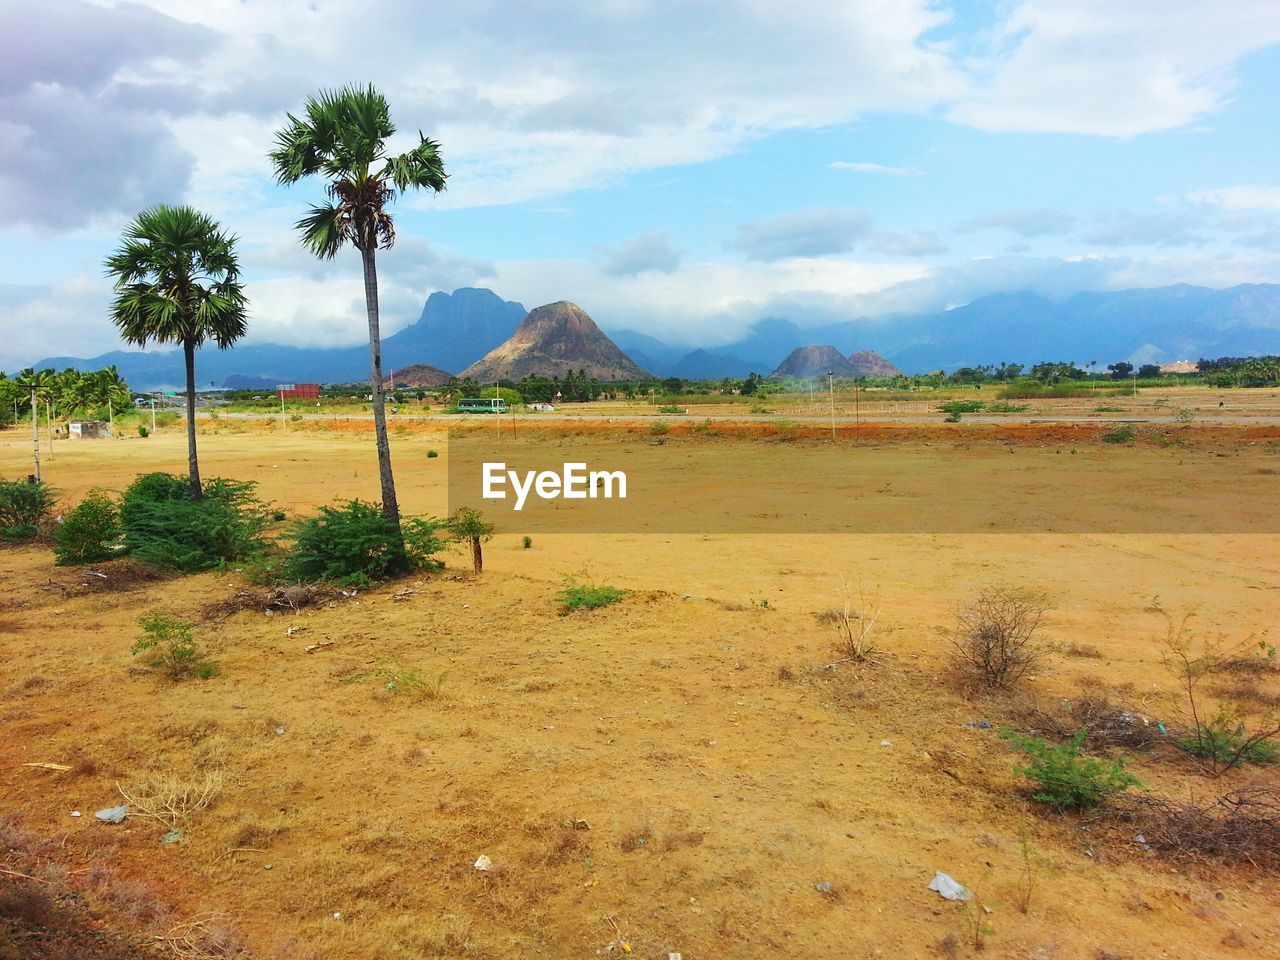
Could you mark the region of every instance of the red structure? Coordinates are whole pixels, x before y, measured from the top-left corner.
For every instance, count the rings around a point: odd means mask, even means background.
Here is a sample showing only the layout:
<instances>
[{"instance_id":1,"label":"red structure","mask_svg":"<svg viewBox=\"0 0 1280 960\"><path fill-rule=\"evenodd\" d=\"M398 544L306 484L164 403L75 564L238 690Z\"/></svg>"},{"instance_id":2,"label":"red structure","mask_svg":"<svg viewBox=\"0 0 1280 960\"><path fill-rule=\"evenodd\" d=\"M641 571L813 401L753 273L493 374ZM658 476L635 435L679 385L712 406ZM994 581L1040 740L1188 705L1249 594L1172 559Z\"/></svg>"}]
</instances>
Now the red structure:
<instances>
[{"instance_id":1,"label":"red structure","mask_svg":"<svg viewBox=\"0 0 1280 960\"><path fill-rule=\"evenodd\" d=\"M319 383L302 383L298 384L277 384L277 395L282 399L318 400L320 388Z\"/></svg>"}]
</instances>

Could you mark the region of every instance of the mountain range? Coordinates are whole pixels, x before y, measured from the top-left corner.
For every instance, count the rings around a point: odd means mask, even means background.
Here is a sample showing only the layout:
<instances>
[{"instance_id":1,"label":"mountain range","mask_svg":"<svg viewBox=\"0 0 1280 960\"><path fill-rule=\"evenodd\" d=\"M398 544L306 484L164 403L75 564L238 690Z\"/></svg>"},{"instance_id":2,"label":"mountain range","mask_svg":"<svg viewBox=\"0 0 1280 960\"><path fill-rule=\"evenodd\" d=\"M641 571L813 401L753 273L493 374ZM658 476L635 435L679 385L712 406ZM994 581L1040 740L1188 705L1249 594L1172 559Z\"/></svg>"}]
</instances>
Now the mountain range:
<instances>
[{"instance_id":1,"label":"mountain range","mask_svg":"<svg viewBox=\"0 0 1280 960\"><path fill-rule=\"evenodd\" d=\"M609 338L634 365L658 375L701 380L773 371L795 348L809 344L829 345L842 355L870 348L908 373L1000 362L1072 361L1080 365L1126 360L1137 363L1280 353L1280 284L1248 284L1219 290L1182 284L1168 287L1080 293L1060 301L1027 292L993 294L945 311L807 325L795 319L763 318L736 340L718 346L676 346L639 331L603 324ZM464 370L510 340L528 313L525 308L484 288L431 293L417 321L383 340L384 370L424 363L455 373ZM342 382L368 379L368 346L327 349L251 343L227 351L201 350L196 367L201 384L239 383L259 388L279 382ZM174 388L183 382L181 352L114 352L91 358L49 357L34 366L91 370L113 363L136 389Z\"/></svg>"}]
</instances>

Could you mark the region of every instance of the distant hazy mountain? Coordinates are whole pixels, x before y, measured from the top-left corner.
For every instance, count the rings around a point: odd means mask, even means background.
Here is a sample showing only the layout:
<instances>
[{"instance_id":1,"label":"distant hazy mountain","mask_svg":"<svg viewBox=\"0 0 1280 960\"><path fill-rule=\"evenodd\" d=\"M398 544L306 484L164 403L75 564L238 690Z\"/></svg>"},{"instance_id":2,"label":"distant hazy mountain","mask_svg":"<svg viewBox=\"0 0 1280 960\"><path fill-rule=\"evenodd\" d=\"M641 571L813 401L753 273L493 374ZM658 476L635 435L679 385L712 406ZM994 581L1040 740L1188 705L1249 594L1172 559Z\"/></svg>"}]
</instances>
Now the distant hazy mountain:
<instances>
[{"instance_id":1,"label":"distant hazy mountain","mask_svg":"<svg viewBox=\"0 0 1280 960\"><path fill-rule=\"evenodd\" d=\"M644 379L652 376L627 357L601 330L588 314L573 302L561 301L535 308L522 320L512 337L462 372L461 376L485 382L503 379L518 380L530 375L561 377L571 371L584 370L587 376L606 381Z\"/></svg>"},{"instance_id":2,"label":"distant hazy mountain","mask_svg":"<svg viewBox=\"0 0 1280 960\"><path fill-rule=\"evenodd\" d=\"M910 373L1005 361L1029 364L1045 360L1073 361L1083 366L1096 359L1100 366L1119 360L1153 363L1229 355L1275 354L1280 351L1280 284L1252 284L1222 290L1180 285L1161 288L1081 293L1059 302L1026 292L994 294L947 311L803 327L790 320L771 318L756 322L740 340L690 355L682 373L675 374L674 365L649 364L657 373L699 379L773 370L796 346L811 343L828 344L845 353L870 346L894 365Z\"/></svg>"},{"instance_id":3,"label":"distant hazy mountain","mask_svg":"<svg viewBox=\"0 0 1280 960\"><path fill-rule=\"evenodd\" d=\"M427 363L456 374L510 338L528 312L520 303L503 300L489 289L462 288L451 294L436 292L428 297L418 321L383 341L384 365L398 367L414 363Z\"/></svg>"},{"instance_id":4,"label":"distant hazy mountain","mask_svg":"<svg viewBox=\"0 0 1280 960\"><path fill-rule=\"evenodd\" d=\"M761 319L738 341L711 348L675 346L634 330L611 329L610 338L637 366L663 376L709 379L770 372L799 345L828 344L843 354L870 348L909 373L988 363L1057 360L1104 365L1119 360L1157 363L1202 357L1280 353L1280 284L1250 284L1221 290L1182 285L1161 288L1081 293L1059 302L1026 292L997 293L947 311L803 326L803 317ZM418 321L382 342L386 370L424 362L456 373L508 340L526 314L521 304L503 300L490 290L465 288L450 294L431 294ZM337 349L311 349L259 344L224 351L200 350L196 369L201 385L222 384L230 377L252 378L253 383L368 380L368 348L363 344ZM184 382L181 352L116 352L89 359L54 357L38 362L37 367L93 369L114 363L135 389L176 388Z\"/></svg>"}]
</instances>

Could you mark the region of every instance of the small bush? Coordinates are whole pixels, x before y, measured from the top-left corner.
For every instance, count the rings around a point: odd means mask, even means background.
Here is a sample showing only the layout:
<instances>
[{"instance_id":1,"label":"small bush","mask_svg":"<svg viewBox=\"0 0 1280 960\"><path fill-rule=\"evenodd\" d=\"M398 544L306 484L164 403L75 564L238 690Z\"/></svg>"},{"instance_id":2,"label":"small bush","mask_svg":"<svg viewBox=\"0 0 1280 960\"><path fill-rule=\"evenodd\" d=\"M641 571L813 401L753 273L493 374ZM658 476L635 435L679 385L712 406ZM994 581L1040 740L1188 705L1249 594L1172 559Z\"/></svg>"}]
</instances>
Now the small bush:
<instances>
[{"instance_id":1,"label":"small bush","mask_svg":"<svg viewBox=\"0 0 1280 960\"><path fill-rule=\"evenodd\" d=\"M621 601L627 592L619 588L600 585L582 575L566 578L565 587L556 596L561 605L561 612L567 614L578 610L602 608Z\"/></svg>"},{"instance_id":2,"label":"small bush","mask_svg":"<svg viewBox=\"0 0 1280 960\"><path fill-rule=\"evenodd\" d=\"M1261 737L1247 729L1244 721L1223 708L1215 717L1198 722L1188 735L1177 739L1177 745L1191 755L1211 761L1214 767L1228 768L1245 763L1264 765L1275 764L1280 758L1280 749L1274 741L1275 734Z\"/></svg>"},{"instance_id":3,"label":"small bush","mask_svg":"<svg viewBox=\"0 0 1280 960\"><path fill-rule=\"evenodd\" d=\"M1026 736L1010 730L1002 731L1001 737L1029 758L1027 765L1015 767L1013 773L1037 782L1038 788L1031 798L1056 810L1086 810L1096 808L1108 797L1140 785L1140 780L1125 771L1123 760L1107 761L1080 756L1079 750L1088 732L1082 728L1066 745L1052 745L1039 738Z\"/></svg>"},{"instance_id":4,"label":"small bush","mask_svg":"<svg viewBox=\"0 0 1280 960\"><path fill-rule=\"evenodd\" d=\"M204 659L193 634L194 623L178 620L158 610L138 618L145 634L132 646L131 653L135 655L148 652L152 655L147 666L162 670L174 681L190 678L209 679L217 674L217 663Z\"/></svg>"},{"instance_id":5,"label":"small bush","mask_svg":"<svg viewBox=\"0 0 1280 960\"><path fill-rule=\"evenodd\" d=\"M299 582L326 580L349 586L366 586L391 576L401 553L391 526L378 505L356 499L338 506L321 506L319 516L306 518L295 524L292 532L293 548L281 571L285 578ZM402 522L404 550L413 569L436 569L441 565L433 556L445 547L436 534L439 524L422 518L412 518Z\"/></svg>"},{"instance_id":6,"label":"small bush","mask_svg":"<svg viewBox=\"0 0 1280 960\"><path fill-rule=\"evenodd\" d=\"M1124 444L1132 442L1135 436L1133 429L1126 425L1124 426L1119 426L1107 431L1100 436L1103 442L1114 444Z\"/></svg>"},{"instance_id":7,"label":"small bush","mask_svg":"<svg viewBox=\"0 0 1280 960\"><path fill-rule=\"evenodd\" d=\"M664 414L670 414L679 415L687 412L685 408L675 405L664 405L659 407L658 408L658 412Z\"/></svg>"},{"instance_id":8,"label":"small bush","mask_svg":"<svg viewBox=\"0 0 1280 960\"><path fill-rule=\"evenodd\" d=\"M945 413L958 417L962 414L969 413L975 413L981 411L983 407L983 402L978 400L952 400L939 405L938 410Z\"/></svg>"},{"instance_id":9,"label":"small bush","mask_svg":"<svg viewBox=\"0 0 1280 960\"><path fill-rule=\"evenodd\" d=\"M531 536L526 535L522 537L521 545L523 549L529 549L533 546L533 541Z\"/></svg>"},{"instance_id":10,"label":"small bush","mask_svg":"<svg viewBox=\"0 0 1280 960\"><path fill-rule=\"evenodd\" d=\"M69 512L54 532L54 550L57 565L70 565L99 562L115 556L121 548L122 529L119 508L114 499L103 491L90 491L83 501Z\"/></svg>"},{"instance_id":11,"label":"small bush","mask_svg":"<svg viewBox=\"0 0 1280 960\"><path fill-rule=\"evenodd\" d=\"M0 480L0 540L13 541L35 539L48 522L54 499L53 490L45 482L8 481Z\"/></svg>"},{"instance_id":12,"label":"small bush","mask_svg":"<svg viewBox=\"0 0 1280 960\"><path fill-rule=\"evenodd\" d=\"M651 435L659 437L665 436L669 432L670 426L666 421L660 420L650 423L650 431Z\"/></svg>"},{"instance_id":13,"label":"small bush","mask_svg":"<svg viewBox=\"0 0 1280 960\"><path fill-rule=\"evenodd\" d=\"M346 679L343 683L355 683L371 678L375 678L381 681L385 690L391 693L405 693L420 699L435 700L441 698L443 685L448 676L447 671L438 675L434 682L426 678L419 669L405 667L392 661L384 661L375 669L359 672Z\"/></svg>"},{"instance_id":14,"label":"small bush","mask_svg":"<svg viewBox=\"0 0 1280 960\"><path fill-rule=\"evenodd\" d=\"M124 493L120 510L126 547L130 553L143 561L165 569L188 573L211 569L254 555L262 549L261 534L269 522L266 507L253 494L255 483L214 478L204 484L204 497L200 500L192 500L188 477L161 473L140 475Z\"/></svg>"},{"instance_id":15,"label":"small bush","mask_svg":"<svg viewBox=\"0 0 1280 960\"><path fill-rule=\"evenodd\" d=\"M428 459L433 459L439 457L438 451L434 450L428 450L426 455Z\"/></svg>"},{"instance_id":16,"label":"small bush","mask_svg":"<svg viewBox=\"0 0 1280 960\"><path fill-rule=\"evenodd\" d=\"M150 431L146 425L140 424L138 426L138 433L141 438L145 438L149 437Z\"/></svg>"},{"instance_id":17,"label":"small bush","mask_svg":"<svg viewBox=\"0 0 1280 960\"><path fill-rule=\"evenodd\" d=\"M1039 658L1042 651L1037 637L1047 609L1042 599L1026 593L1000 588L983 590L974 600L961 608L949 639L954 664L987 685L1002 688L1012 687L1023 677Z\"/></svg>"},{"instance_id":18,"label":"small bush","mask_svg":"<svg viewBox=\"0 0 1280 960\"><path fill-rule=\"evenodd\" d=\"M1011 403L1003 401L1000 401L989 404L986 409L990 413L1003 413L1007 414L1024 412L1030 409L1029 405Z\"/></svg>"}]
</instances>

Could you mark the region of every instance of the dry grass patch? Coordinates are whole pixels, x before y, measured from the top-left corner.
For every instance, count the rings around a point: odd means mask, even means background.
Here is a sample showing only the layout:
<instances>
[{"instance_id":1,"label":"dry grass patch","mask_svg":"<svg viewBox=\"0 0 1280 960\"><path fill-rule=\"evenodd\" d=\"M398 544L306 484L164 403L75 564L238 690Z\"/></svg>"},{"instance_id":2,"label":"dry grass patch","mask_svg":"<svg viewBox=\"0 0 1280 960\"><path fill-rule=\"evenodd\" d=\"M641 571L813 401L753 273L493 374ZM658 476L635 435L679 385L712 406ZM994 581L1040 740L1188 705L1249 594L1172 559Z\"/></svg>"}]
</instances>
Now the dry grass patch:
<instances>
[{"instance_id":1,"label":"dry grass patch","mask_svg":"<svg viewBox=\"0 0 1280 960\"><path fill-rule=\"evenodd\" d=\"M117 788L128 807L131 816L155 821L174 830L186 824L192 817L210 807L222 792L224 779L221 771L210 771L203 774L186 777L172 774L156 773L149 775L127 790L117 784Z\"/></svg>"}]
</instances>

